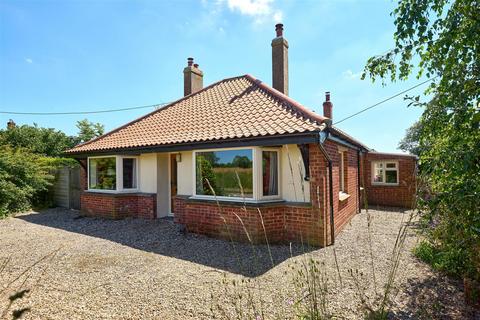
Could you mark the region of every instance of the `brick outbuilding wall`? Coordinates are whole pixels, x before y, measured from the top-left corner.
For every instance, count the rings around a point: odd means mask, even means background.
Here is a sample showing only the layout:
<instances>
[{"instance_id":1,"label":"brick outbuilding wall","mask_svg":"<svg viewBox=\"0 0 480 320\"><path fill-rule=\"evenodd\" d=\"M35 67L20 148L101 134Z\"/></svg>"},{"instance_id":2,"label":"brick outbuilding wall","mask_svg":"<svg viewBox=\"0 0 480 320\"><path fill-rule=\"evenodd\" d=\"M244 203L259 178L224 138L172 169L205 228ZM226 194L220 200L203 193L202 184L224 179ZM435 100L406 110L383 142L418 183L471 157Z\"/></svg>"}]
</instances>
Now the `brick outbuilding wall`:
<instances>
[{"instance_id":1,"label":"brick outbuilding wall","mask_svg":"<svg viewBox=\"0 0 480 320\"><path fill-rule=\"evenodd\" d=\"M415 198L416 188L416 164L417 160L416 156L396 154L370 152L363 155L363 166L364 172L363 181L365 188L365 192L369 206L376 205L409 208L413 206ZM398 185L386 186L388 185L376 185L372 184L372 161L394 161L398 162L399 176L399 181Z\"/></svg>"}]
</instances>

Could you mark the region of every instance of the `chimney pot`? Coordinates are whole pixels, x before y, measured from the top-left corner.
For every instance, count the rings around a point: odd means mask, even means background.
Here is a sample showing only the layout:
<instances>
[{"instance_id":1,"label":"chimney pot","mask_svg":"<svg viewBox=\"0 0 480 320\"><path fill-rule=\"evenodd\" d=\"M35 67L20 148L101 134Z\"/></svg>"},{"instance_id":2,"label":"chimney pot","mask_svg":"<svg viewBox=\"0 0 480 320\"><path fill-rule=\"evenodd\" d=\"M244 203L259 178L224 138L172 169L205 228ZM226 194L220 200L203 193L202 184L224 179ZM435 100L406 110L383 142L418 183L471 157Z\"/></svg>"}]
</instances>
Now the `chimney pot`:
<instances>
[{"instance_id":1,"label":"chimney pot","mask_svg":"<svg viewBox=\"0 0 480 320\"><path fill-rule=\"evenodd\" d=\"M193 66L196 68L200 67L199 66L199 64L195 63Z\"/></svg>"},{"instance_id":2,"label":"chimney pot","mask_svg":"<svg viewBox=\"0 0 480 320\"><path fill-rule=\"evenodd\" d=\"M278 37L282 37L283 35L283 24L281 23L277 23L275 27L276 31L276 36Z\"/></svg>"},{"instance_id":3,"label":"chimney pot","mask_svg":"<svg viewBox=\"0 0 480 320\"><path fill-rule=\"evenodd\" d=\"M272 87L288 96L288 44L287 40L283 36L283 24L280 23L275 26L276 32L276 38L273 39L271 44L272 48Z\"/></svg>"},{"instance_id":4,"label":"chimney pot","mask_svg":"<svg viewBox=\"0 0 480 320\"><path fill-rule=\"evenodd\" d=\"M187 59L187 64L188 66L192 66L193 64L194 59L190 57Z\"/></svg>"},{"instance_id":5,"label":"chimney pot","mask_svg":"<svg viewBox=\"0 0 480 320\"><path fill-rule=\"evenodd\" d=\"M332 119L333 115L333 105L331 101L330 100L330 92L326 92L325 95L325 101L323 104L323 113L324 117L326 117L330 119Z\"/></svg>"}]
</instances>

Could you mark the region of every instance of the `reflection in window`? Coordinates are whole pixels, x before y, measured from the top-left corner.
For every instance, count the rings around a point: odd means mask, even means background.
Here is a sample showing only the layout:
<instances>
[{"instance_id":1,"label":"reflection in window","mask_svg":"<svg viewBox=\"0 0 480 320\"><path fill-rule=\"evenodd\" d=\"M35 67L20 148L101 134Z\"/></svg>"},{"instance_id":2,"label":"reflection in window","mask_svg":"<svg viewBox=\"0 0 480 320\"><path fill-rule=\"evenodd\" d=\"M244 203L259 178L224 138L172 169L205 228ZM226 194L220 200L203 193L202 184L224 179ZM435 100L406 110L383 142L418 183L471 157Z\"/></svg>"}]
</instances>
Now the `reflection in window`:
<instances>
[{"instance_id":1,"label":"reflection in window","mask_svg":"<svg viewBox=\"0 0 480 320\"><path fill-rule=\"evenodd\" d=\"M271 196L278 195L278 152L274 151L262 151L262 165L263 187L263 196Z\"/></svg>"},{"instance_id":2,"label":"reflection in window","mask_svg":"<svg viewBox=\"0 0 480 320\"><path fill-rule=\"evenodd\" d=\"M133 189L137 188L136 180L136 159L134 158L124 158L123 161L123 188L126 189Z\"/></svg>"},{"instance_id":3,"label":"reflection in window","mask_svg":"<svg viewBox=\"0 0 480 320\"><path fill-rule=\"evenodd\" d=\"M196 165L196 195L212 195L230 197L240 197L253 198L253 160L252 149L239 149L237 150L229 150L205 152L197 152L195 157Z\"/></svg>"},{"instance_id":4,"label":"reflection in window","mask_svg":"<svg viewBox=\"0 0 480 320\"><path fill-rule=\"evenodd\" d=\"M89 159L89 189L112 190L116 190L116 157L107 157L105 158L95 158Z\"/></svg>"}]
</instances>

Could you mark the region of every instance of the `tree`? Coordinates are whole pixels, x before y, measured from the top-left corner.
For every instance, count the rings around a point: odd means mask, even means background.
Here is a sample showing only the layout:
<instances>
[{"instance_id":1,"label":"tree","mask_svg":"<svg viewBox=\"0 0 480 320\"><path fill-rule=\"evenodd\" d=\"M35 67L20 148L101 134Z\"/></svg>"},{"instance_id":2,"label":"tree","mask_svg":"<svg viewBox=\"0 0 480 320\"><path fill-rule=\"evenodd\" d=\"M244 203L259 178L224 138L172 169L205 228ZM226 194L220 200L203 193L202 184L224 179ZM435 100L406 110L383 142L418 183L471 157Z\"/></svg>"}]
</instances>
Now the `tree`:
<instances>
[{"instance_id":1,"label":"tree","mask_svg":"<svg viewBox=\"0 0 480 320\"><path fill-rule=\"evenodd\" d=\"M34 124L33 126L25 125L20 126L10 125L6 130L0 130L0 145L8 145L14 148L22 148L27 149L36 154L53 157L58 157L66 150L73 147L76 143L75 138L67 135L61 131L50 128L41 128Z\"/></svg>"},{"instance_id":2,"label":"tree","mask_svg":"<svg viewBox=\"0 0 480 320\"><path fill-rule=\"evenodd\" d=\"M78 141L81 142L86 142L92 139L102 135L104 134L104 125L99 123L95 123L91 122L86 119L85 119L78 121L76 126L79 130L78 137Z\"/></svg>"},{"instance_id":3,"label":"tree","mask_svg":"<svg viewBox=\"0 0 480 320\"><path fill-rule=\"evenodd\" d=\"M52 167L51 162L39 155L33 153L28 150L20 148L14 149L7 145L5 146L0 146L0 218L12 213L28 209L33 205L44 204L41 196L43 192L47 192L51 183L54 177L48 173Z\"/></svg>"},{"instance_id":4,"label":"tree","mask_svg":"<svg viewBox=\"0 0 480 320\"><path fill-rule=\"evenodd\" d=\"M233 167L244 168L251 168L252 166L252 161L246 156L240 156L238 155L233 158L231 166Z\"/></svg>"},{"instance_id":5,"label":"tree","mask_svg":"<svg viewBox=\"0 0 480 320\"><path fill-rule=\"evenodd\" d=\"M478 1L466 0L400 0L393 13L396 30L394 34L395 47L384 54L369 58L362 77L370 76L374 80L380 77L384 82L389 76L391 81L404 80L415 73L417 77L426 76L432 80L426 92L434 97L434 104L421 100L416 96L411 102L424 108L420 121L421 130L419 135L420 161L421 171L428 186L428 197L419 200L419 207L426 221L436 221L426 228L429 242L440 258L439 268L466 277L480 279L480 213L480 106L478 105L480 96L480 5Z\"/></svg>"},{"instance_id":6,"label":"tree","mask_svg":"<svg viewBox=\"0 0 480 320\"><path fill-rule=\"evenodd\" d=\"M410 127L406 131L405 137L399 142L398 147L401 150L408 153L419 156L421 152L420 144L421 124L418 120Z\"/></svg>"}]
</instances>

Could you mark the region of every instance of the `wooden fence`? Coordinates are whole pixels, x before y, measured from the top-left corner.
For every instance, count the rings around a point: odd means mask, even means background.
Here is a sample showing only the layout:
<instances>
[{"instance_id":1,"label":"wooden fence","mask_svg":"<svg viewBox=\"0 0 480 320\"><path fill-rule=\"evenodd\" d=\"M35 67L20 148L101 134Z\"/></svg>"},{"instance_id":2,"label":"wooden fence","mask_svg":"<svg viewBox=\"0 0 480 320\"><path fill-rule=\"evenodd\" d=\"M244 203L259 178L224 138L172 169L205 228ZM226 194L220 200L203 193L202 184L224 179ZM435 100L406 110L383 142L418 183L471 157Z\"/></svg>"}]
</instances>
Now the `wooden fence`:
<instances>
[{"instance_id":1,"label":"wooden fence","mask_svg":"<svg viewBox=\"0 0 480 320\"><path fill-rule=\"evenodd\" d=\"M53 188L53 194L54 202L55 206L71 209L80 210L80 193L81 189L80 184L80 168L78 167L74 168L64 167L56 170L55 175L55 182Z\"/></svg>"}]
</instances>

